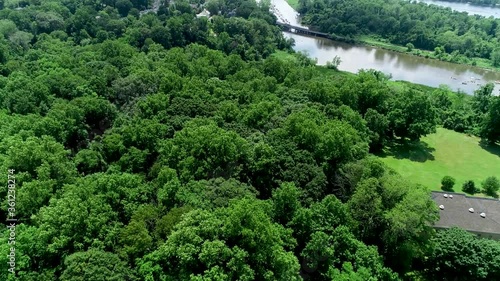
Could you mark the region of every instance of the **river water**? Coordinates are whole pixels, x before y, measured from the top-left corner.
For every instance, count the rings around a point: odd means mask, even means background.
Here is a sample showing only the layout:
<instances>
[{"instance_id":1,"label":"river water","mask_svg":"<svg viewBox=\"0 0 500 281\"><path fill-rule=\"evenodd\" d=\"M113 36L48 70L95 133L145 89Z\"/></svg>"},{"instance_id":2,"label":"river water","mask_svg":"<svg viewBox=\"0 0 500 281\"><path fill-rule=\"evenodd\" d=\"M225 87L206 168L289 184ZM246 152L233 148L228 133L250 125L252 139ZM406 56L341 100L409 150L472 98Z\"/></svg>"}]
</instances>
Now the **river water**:
<instances>
[{"instance_id":1,"label":"river water","mask_svg":"<svg viewBox=\"0 0 500 281\"><path fill-rule=\"evenodd\" d=\"M327 61L331 61L336 55L340 57L342 61L339 67L340 70L356 73L361 69L375 69L392 75L393 80L405 80L414 83L437 87L445 84L455 91L459 90L471 94L483 84L489 82L500 81L500 72L490 71L471 66L449 63L376 48L365 46L360 46L338 42L322 38L312 37L285 32L285 36L295 40L294 50L308 53L310 57L318 59L318 65L325 65ZM298 23L297 12L284 0L272 0L271 5L280 21L294 25ZM500 85L496 84L495 94L499 92Z\"/></svg>"},{"instance_id":2,"label":"river water","mask_svg":"<svg viewBox=\"0 0 500 281\"><path fill-rule=\"evenodd\" d=\"M496 18L500 18L500 7L474 5L466 3L452 2L445 1L427 0L418 0L418 2L423 2L428 4L432 4L440 6L447 7L460 12L466 12L472 15L480 15L486 17L492 16Z\"/></svg>"}]
</instances>

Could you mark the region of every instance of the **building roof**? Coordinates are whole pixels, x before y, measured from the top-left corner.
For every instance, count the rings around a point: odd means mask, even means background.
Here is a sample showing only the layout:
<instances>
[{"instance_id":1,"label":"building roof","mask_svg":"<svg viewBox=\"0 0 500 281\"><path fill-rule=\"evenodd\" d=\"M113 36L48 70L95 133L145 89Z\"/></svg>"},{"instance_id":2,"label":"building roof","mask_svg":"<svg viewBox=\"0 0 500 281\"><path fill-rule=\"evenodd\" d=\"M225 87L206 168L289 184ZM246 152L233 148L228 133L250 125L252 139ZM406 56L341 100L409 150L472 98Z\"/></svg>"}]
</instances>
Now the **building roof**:
<instances>
[{"instance_id":1,"label":"building roof","mask_svg":"<svg viewBox=\"0 0 500 281\"><path fill-rule=\"evenodd\" d=\"M196 15L198 18L201 17L210 17L210 12L208 10L204 9L203 11Z\"/></svg>"},{"instance_id":2,"label":"building roof","mask_svg":"<svg viewBox=\"0 0 500 281\"><path fill-rule=\"evenodd\" d=\"M491 233L500 234L500 201L496 199L473 197L466 196L465 194L449 192L436 192L432 192L432 199L438 206L442 205L443 209L439 209L440 218L438 222L435 223L435 227L446 228L456 226L472 232ZM481 217L481 213L485 213L485 218ZM475 212L468 211L471 207Z\"/></svg>"}]
</instances>

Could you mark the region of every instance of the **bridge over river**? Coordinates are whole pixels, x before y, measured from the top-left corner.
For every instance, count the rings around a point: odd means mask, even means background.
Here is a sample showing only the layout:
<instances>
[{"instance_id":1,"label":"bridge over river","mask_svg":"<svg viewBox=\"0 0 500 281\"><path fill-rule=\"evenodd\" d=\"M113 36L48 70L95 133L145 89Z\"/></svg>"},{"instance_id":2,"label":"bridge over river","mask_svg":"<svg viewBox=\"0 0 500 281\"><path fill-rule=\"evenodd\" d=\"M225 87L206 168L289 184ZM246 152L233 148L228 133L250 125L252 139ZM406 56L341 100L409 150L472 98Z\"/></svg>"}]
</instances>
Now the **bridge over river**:
<instances>
[{"instance_id":1,"label":"bridge over river","mask_svg":"<svg viewBox=\"0 0 500 281\"><path fill-rule=\"evenodd\" d=\"M277 21L276 24L281 27L285 31L291 32L293 33L309 35L319 37L325 38L332 39L330 35L327 33L320 32L318 31L314 31L307 28L296 26L290 24Z\"/></svg>"}]
</instances>

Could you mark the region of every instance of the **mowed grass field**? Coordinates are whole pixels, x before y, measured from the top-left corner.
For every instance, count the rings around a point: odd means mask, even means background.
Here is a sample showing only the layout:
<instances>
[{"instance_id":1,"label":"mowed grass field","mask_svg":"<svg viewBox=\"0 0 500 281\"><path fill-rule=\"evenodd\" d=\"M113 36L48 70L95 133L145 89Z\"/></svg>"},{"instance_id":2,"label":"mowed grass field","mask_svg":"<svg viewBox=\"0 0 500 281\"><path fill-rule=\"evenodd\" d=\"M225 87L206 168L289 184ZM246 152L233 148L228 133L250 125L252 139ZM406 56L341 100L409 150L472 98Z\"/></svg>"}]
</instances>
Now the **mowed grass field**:
<instances>
[{"instance_id":1,"label":"mowed grass field","mask_svg":"<svg viewBox=\"0 0 500 281\"><path fill-rule=\"evenodd\" d=\"M474 180L477 187L481 187L481 183L489 176L495 176L500 179L500 146L481 146L477 137L473 137L442 128L438 128L436 133L422 138L419 144L411 146L402 146L390 148L380 157L382 161L405 177L414 182L419 183L428 187L432 190L440 190L440 183L443 176L449 175L456 179L456 183L454 187L454 192L461 192L462 184L467 180Z\"/></svg>"}]
</instances>

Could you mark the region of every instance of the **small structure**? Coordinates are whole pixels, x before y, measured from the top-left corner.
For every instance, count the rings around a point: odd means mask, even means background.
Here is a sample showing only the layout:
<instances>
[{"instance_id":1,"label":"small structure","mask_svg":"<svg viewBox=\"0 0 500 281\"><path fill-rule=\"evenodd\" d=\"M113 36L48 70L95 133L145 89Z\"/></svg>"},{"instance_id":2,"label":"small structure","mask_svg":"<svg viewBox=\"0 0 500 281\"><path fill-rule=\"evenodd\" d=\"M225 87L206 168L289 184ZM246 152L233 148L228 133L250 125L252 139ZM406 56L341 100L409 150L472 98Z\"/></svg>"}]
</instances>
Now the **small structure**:
<instances>
[{"instance_id":1,"label":"small structure","mask_svg":"<svg viewBox=\"0 0 500 281\"><path fill-rule=\"evenodd\" d=\"M234 9L226 14L228 15L226 16L231 17L235 17L236 15L236 9Z\"/></svg>"},{"instance_id":2,"label":"small structure","mask_svg":"<svg viewBox=\"0 0 500 281\"><path fill-rule=\"evenodd\" d=\"M204 10L195 16L198 17L196 18L205 17L209 18L210 16L210 12L208 11L209 10L203 9Z\"/></svg>"},{"instance_id":3,"label":"small structure","mask_svg":"<svg viewBox=\"0 0 500 281\"><path fill-rule=\"evenodd\" d=\"M439 208L439 219L434 225L434 229L445 229L453 227L459 227L480 237L500 240L500 201L497 199L466 196L466 194L434 191L431 196L433 200Z\"/></svg>"}]
</instances>

